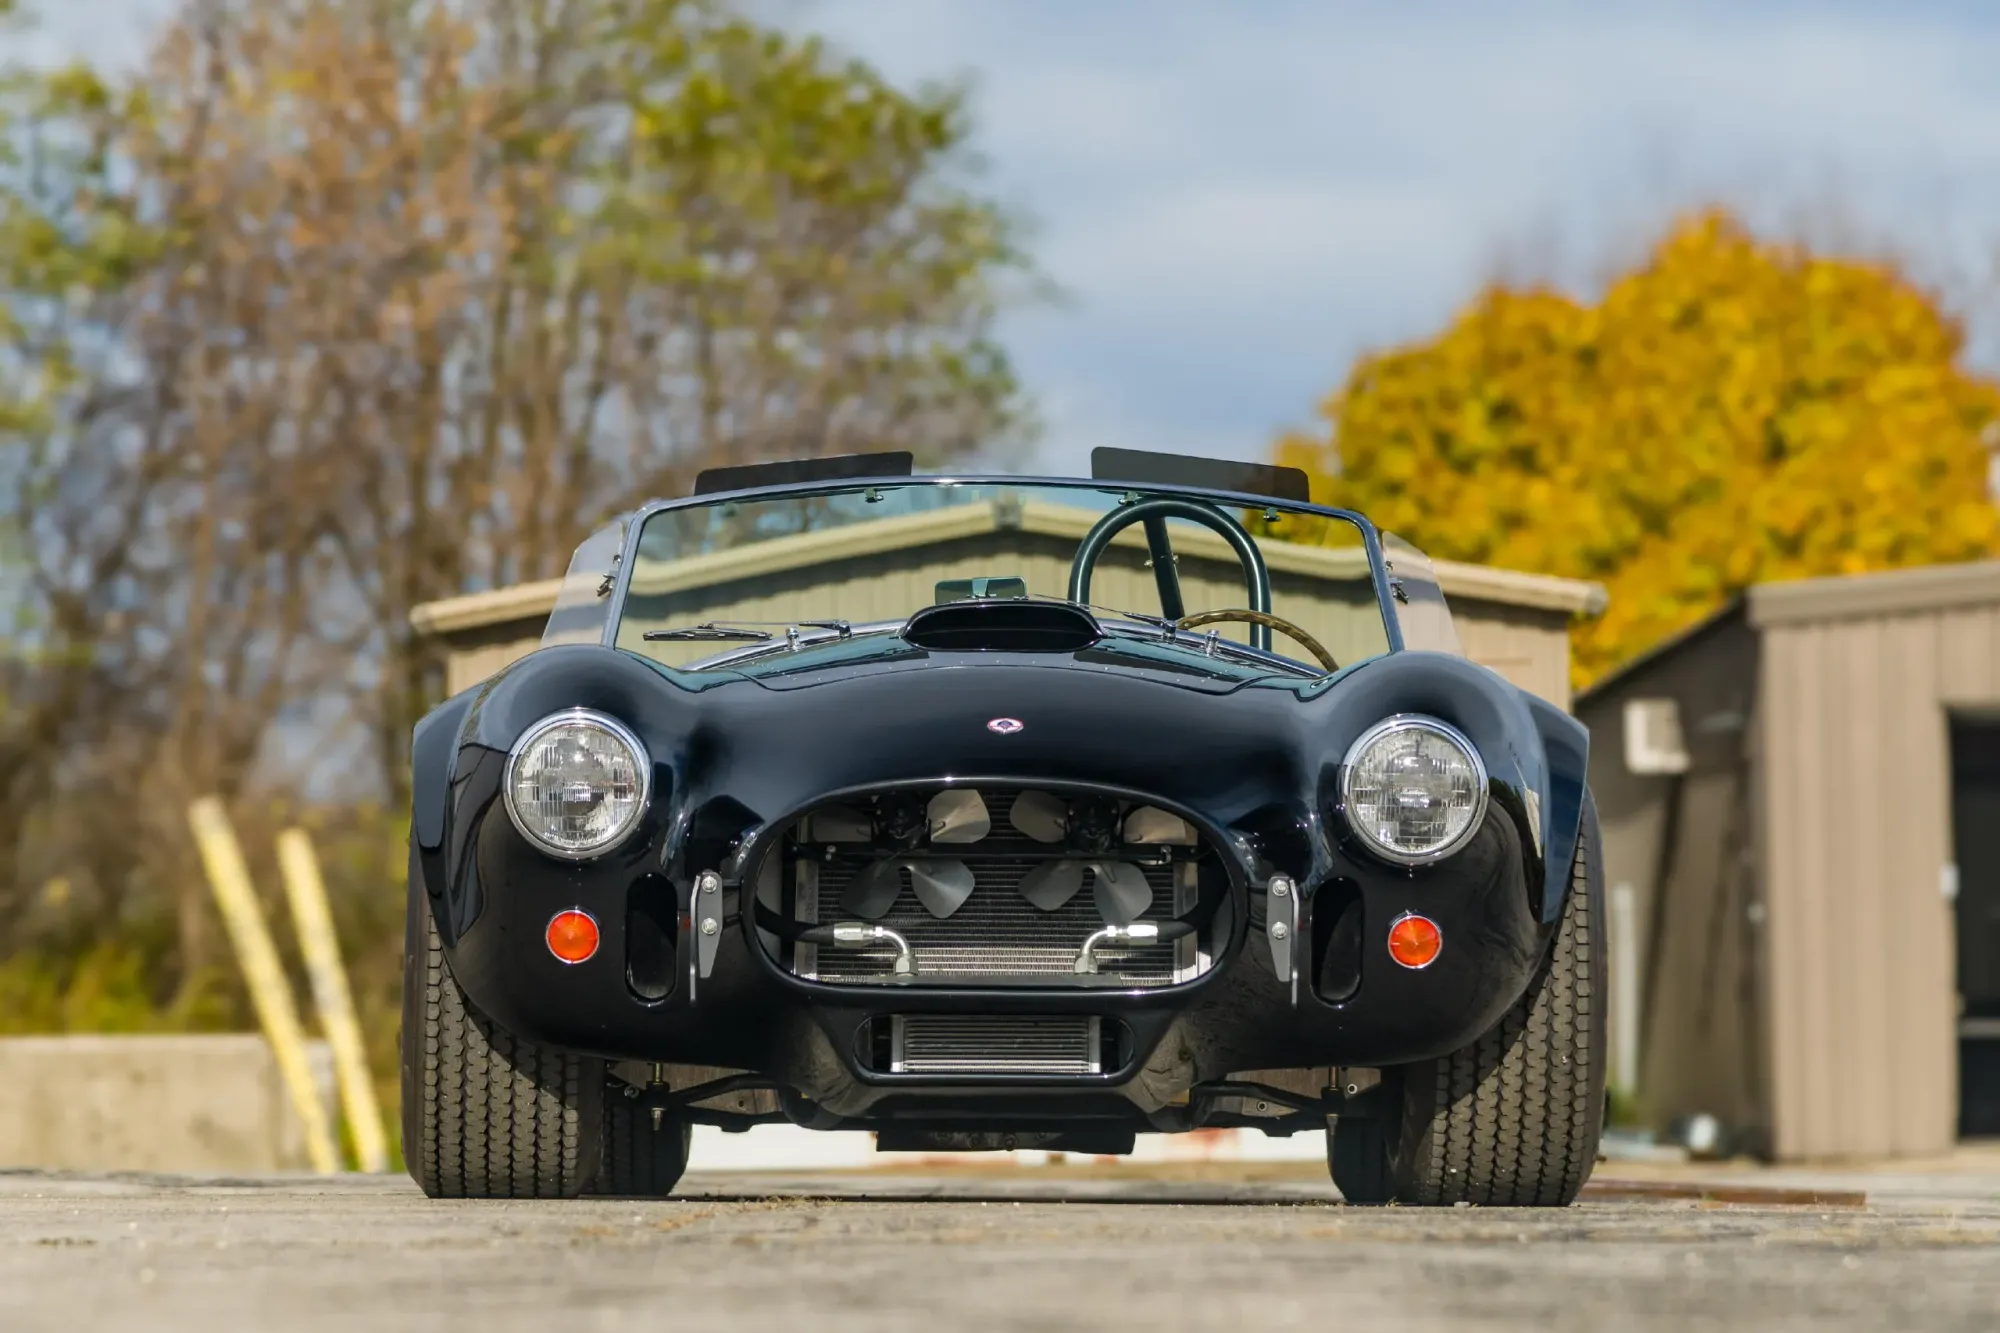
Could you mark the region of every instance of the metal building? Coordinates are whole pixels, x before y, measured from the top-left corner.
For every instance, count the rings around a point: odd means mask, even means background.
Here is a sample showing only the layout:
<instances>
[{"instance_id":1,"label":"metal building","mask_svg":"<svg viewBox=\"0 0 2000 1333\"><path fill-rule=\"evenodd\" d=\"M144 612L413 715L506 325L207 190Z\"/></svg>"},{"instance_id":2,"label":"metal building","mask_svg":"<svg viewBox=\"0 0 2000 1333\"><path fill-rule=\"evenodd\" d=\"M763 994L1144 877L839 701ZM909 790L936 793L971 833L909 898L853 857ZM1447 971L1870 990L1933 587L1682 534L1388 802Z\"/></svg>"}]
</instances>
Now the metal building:
<instances>
[{"instance_id":1,"label":"metal building","mask_svg":"<svg viewBox=\"0 0 2000 1333\"><path fill-rule=\"evenodd\" d=\"M1613 1072L1655 1122L1704 1111L1719 1118L1742 1146L1782 1159L1909 1156L1945 1150L1961 1135L2000 1134L2000 562L1756 586L1724 610L1595 685L1577 699L1576 712L1592 729L1591 781L1600 805L1611 899Z\"/></svg>"},{"instance_id":2,"label":"metal building","mask_svg":"<svg viewBox=\"0 0 2000 1333\"><path fill-rule=\"evenodd\" d=\"M1023 576L1034 593L1063 594L1076 544L1101 515L1033 499L964 506L803 533L652 569L634 566L630 607L650 623L726 620L784 621L823 617L836 590L850 618L875 602L886 610L922 604L937 581L989 573L998 566ZM1565 708L1569 707L1569 626L1573 617L1600 612L1605 594L1598 584L1439 561L1435 567L1465 655ZM447 693L457 693L536 647L563 580L555 579L455 597L414 608L412 626L443 641L447 649ZM1381 635L1365 556L1359 547L1320 547L1259 538L1280 604L1345 662L1352 646ZM1180 578L1196 603L1226 605L1241 597L1241 571L1225 542L1205 530L1175 530ZM1100 564L1093 601L1142 610L1158 602L1142 536L1135 528L1113 543Z\"/></svg>"}]
</instances>

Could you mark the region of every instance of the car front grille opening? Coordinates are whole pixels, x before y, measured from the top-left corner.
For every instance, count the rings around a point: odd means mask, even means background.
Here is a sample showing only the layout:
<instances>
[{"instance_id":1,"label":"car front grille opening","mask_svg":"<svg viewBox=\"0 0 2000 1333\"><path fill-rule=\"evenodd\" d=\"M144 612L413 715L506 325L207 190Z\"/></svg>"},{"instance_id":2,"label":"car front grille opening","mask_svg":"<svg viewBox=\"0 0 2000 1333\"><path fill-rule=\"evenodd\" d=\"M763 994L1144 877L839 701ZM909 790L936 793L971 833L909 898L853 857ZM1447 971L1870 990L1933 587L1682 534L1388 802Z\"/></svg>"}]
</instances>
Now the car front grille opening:
<instances>
[{"instance_id":1,"label":"car front grille opening","mask_svg":"<svg viewBox=\"0 0 2000 1333\"><path fill-rule=\"evenodd\" d=\"M872 1018L860 1043L871 1071L896 1075L964 1076L1003 1075L1083 1076L1117 1072L1125 1062L1126 1031L1119 1022L1092 1015L1045 1016L916 1014Z\"/></svg>"},{"instance_id":2,"label":"car front grille opening","mask_svg":"<svg viewBox=\"0 0 2000 1333\"><path fill-rule=\"evenodd\" d=\"M1213 964L1206 930L1161 939L1121 937L1105 928L1137 921L1181 932L1228 889L1226 873L1198 842L1192 825L1154 807L1104 801L1096 850L1086 850L1061 821L1084 819L1083 806L1032 788L1046 824L1015 811L1025 789L981 787L976 802L958 804L965 788L846 800L830 814L825 806L800 822L785 847L783 882L768 885L768 906L801 923L857 922L879 931L861 942L802 941L791 947L790 964L797 974L826 983L1158 988L1192 980ZM1045 892L1053 863L1063 863L1069 892ZM906 821L898 844L895 800L916 810L916 833ZM924 802L951 795L942 807ZM1098 865L1110 866L1101 886Z\"/></svg>"}]
</instances>

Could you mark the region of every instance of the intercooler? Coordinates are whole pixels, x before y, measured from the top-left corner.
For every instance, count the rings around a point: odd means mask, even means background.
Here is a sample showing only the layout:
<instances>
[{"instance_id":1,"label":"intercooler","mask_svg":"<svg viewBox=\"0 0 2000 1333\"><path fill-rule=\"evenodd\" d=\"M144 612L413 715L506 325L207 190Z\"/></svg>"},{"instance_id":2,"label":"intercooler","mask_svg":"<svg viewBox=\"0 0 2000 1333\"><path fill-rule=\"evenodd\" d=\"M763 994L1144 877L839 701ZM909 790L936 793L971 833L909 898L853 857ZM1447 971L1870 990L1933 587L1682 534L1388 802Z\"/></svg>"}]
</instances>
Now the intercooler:
<instances>
[{"instance_id":1,"label":"intercooler","mask_svg":"<svg viewBox=\"0 0 2000 1333\"><path fill-rule=\"evenodd\" d=\"M1033 1017L925 1014L892 1017L889 1072L909 1074L1095 1074L1103 1071L1100 1018L1093 1016Z\"/></svg>"},{"instance_id":2,"label":"intercooler","mask_svg":"<svg viewBox=\"0 0 2000 1333\"><path fill-rule=\"evenodd\" d=\"M923 907L906 883L887 912L873 920L908 942L917 982L946 984L1159 987L1199 976L1207 961L1197 940L1099 942L1094 948L1095 971L1080 974L1076 965L1085 944L1108 924L1089 891L1080 892L1051 912L1034 906L1021 892L1021 879L1049 859L1049 850L1009 830L1008 813L1015 791L983 789L994 832L960 854L975 879L972 893L942 920ZM798 849L792 868L793 905L799 920L825 922L841 919L843 894L871 860L865 852L807 845ZM892 982L899 951L894 945L834 948L801 942L793 948L793 968L799 975L830 983ZM1187 849L1154 848L1129 859L1142 870L1153 893L1151 918L1174 918L1194 906L1198 895L1195 863Z\"/></svg>"}]
</instances>

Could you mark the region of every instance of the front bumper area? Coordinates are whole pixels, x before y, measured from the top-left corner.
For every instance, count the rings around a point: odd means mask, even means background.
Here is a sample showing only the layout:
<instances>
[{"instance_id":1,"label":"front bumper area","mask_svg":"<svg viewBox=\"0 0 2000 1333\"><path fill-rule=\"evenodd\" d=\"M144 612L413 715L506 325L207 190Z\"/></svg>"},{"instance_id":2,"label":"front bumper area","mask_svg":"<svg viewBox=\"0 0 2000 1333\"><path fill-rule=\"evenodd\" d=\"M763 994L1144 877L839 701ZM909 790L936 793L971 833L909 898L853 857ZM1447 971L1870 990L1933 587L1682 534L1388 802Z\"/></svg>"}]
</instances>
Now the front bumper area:
<instances>
[{"instance_id":1,"label":"front bumper area","mask_svg":"<svg viewBox=\"0 0 2000 1333\"><path fill-rule=\"evenodd\" d=\"M1230 880L1213 925L1213 964L1194 978L1150 987L829 984L797 975L758 936L747 883L731 883L707 975L700 975L693 892L697 872L720 867L735 882L760 865L786 820L746 830L738 842L683 823L590 864L557 863L534 852L492 803L478 817L454 878L439 860L425 867L428 907L438 914L452 972L476 1008L511 1031L540 1043L626 1061L747 1071L781 1090L785 1117L827 1129L949 1124L971 1127L1092 1123L1191 1128L1205 1103L1199 1091L1243 1071L1402 1064L1460 1048L1489 1029L1526 987L1548 946L1536 857L1525 849L1518 803L1495 799L1471 844L1442 864L1412 869L1385 865L1352 850L1305 810L1268 810L1249 829L1203 827ZM1060 1073L968 1068L897 1058L898 1033L951 1031L954 1021L1058 1033L1090 1028L1093 1060ZM1267 887L1275 874L1298 885L1297 980L1277 975L1267 933ZM1389 923L1411 911L1437 922L1445 942L1437 961L1418 972L1398 966L1385 949ZM542 938L550 917L572 907L591 913L603 932L599 954L578 966L556 960Z\"/></svg>"}]
</instances>

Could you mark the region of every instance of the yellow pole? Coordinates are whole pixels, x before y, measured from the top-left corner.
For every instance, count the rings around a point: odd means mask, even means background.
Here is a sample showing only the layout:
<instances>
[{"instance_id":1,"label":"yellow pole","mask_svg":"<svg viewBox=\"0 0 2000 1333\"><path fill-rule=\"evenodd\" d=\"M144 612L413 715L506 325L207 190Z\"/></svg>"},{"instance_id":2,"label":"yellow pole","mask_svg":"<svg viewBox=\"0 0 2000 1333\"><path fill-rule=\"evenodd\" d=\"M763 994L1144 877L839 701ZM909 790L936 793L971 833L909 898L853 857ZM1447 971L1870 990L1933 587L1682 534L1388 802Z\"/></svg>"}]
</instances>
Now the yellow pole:
<instances>
[{"instance_id":1,"label":"yellow pole","mask_svg":"<svg viewBox=\"0 0 2000 1333\"><path fill-rule=\"evenodd\" d=\"M324 884L311 840L304 830L291 827L276 838L279 863L322 1028L331 1045L343 1106L362 1171L384 1174L389 1168L388 1150L381 1117L364 1052L361 1031L344 970Z\"/></svg>"},{"instance_id":2,"label":"yellow pole","mask_svg":"<svg viewBox=\"0 0 2000 1333\"><path fill-rule=\"evenodd\" d=\"M251 993L258 1016L303 1127L309 1157L316 1173L335 1174L339 1169L332 1130L311 1076L303 1032L290 989L257 901L239 845L219 799L204 796L189 806L188 818L221 914Z\"/></svg>"}]
</instances>

